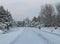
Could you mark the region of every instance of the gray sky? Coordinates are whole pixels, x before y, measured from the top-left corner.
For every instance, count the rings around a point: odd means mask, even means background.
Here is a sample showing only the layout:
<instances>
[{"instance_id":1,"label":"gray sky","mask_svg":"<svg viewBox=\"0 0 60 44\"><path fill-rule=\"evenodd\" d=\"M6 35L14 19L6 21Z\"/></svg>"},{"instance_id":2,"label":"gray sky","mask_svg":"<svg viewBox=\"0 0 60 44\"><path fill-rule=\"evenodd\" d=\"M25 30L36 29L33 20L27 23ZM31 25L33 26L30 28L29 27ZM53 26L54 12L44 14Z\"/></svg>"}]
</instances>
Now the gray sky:
<instances>
[{"instance_id":1,"label":"gray sky","mask_svg":"<svg viewBox=\"0 0 60 44\"><path fill-rule=\"evenodd\" d=\"M14 19L17 20L22 20L27 17L30 19L34 17L32 16L38 16L40 11L40 6L48 3L53 4L60 2L60 0L0 0L0 5L2 5L6 8L4 9L8 9L11 13Z\"/></svg>"}]
</instances>

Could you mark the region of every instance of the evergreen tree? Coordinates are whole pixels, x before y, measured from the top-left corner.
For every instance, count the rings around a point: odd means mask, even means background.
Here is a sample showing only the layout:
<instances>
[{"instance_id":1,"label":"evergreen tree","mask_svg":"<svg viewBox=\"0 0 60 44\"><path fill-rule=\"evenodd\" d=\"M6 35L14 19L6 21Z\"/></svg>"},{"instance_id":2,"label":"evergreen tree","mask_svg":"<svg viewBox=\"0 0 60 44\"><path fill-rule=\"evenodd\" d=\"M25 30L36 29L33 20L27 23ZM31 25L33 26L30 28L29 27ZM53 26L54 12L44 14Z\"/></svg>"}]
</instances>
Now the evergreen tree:
<instances>
[{"instance_id":1,"label":"evergreen tree","mask_svg":"<svg viewBox=\"0 0 60 44\"><path fill-rule=\"evenodd\" d=\"M38 20L35 16L32 21L33 21L37 22Z\"/></svg>"}]
</instances>

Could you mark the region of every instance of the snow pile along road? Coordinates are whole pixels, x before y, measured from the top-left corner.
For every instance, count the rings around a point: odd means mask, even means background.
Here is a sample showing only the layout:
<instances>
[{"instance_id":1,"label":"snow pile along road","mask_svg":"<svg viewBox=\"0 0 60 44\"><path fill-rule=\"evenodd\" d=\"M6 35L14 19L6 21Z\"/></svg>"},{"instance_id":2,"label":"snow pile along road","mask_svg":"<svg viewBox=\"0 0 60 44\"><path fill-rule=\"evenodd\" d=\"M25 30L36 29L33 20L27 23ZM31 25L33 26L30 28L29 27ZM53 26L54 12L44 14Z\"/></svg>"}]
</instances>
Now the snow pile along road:
<instances>
[{"instance_id":1,"label":"snow pile along road","mask_svg":"<svg viewBox=\"0 0 60 44\"><path fill-rule=\"evenodd\" d=\"M25 29L21 28L22 29L18 28L15 28L11 29L11 31L5 34L0 34L0 44L11 44L11 42L15 40L23 31Z\"/></svg>"}]
</instances>

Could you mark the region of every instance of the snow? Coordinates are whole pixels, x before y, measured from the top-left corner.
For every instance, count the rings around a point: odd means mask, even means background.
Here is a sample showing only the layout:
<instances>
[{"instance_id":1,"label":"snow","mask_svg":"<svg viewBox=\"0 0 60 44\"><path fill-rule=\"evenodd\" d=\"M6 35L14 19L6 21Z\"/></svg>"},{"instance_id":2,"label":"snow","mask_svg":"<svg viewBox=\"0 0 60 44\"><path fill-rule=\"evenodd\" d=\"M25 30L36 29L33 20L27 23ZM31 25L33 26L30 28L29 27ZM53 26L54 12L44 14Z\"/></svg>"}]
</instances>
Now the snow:
<instances>
[{"instance_id":1,"label":"snow","mask_svg":"<svg viewBox=\"0 0 60 44\"><path fill-rule=\"evenodd\" d=\"M0 34L4 33L4 31L0 30Z\"/></svg>"},{"instance_id":2,"label":"snow","mask_svg":"<svg viewBox=\"0 0 60 44\"><path fill-rule=\"evenodd\" d=\"M19 28L12 28L8 33L4 34L0 34L0 44L60 44L60 28L58 26L58 29L55 29L55 27L44 27L40 29L36 28L31 27L33 28L30 27L23 27L25 28L21 27ZM51 31L52 30L54 31Z\"/></svg>"},{"instance_id":3,"label":"snow","mask_svg":"<svg viewBox=\"0 0 60 44\"><path fill-rule=\"evenodd\" d=\"M41 29L41 30L53 33L60 34L60 28L59 26L56 30L55 27L44 27L42 28Z\"/></svg>"},{"instance_id":4,"label":"snow","mask_svg":"<svg viewBox=\"0 0 60 44\"><path fill-rule=\"evenodd\" d=\"M9 44L13 41L19 36L17 35L20 35L24 29L20 29L19 31L19 28L13 28L9 33L5 34L0 34L0 44Z\"/></svg>"}]
</instances>

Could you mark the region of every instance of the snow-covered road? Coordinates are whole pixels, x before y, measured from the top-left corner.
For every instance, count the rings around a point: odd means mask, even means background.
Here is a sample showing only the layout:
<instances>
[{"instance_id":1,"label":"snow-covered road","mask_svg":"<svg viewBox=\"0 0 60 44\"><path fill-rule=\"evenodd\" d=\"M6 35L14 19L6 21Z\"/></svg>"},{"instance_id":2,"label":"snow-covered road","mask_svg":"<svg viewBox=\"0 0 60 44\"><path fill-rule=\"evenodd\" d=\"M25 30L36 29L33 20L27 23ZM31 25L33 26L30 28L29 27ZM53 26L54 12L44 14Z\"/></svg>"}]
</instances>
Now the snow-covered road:
<instances>
[{"instance_id":1,"label":"snow-covered road","mask_svg":"<svg viewBox=\"0 0 60 44\"><path fill-rule=\"evenodd\" d=\"M60 29L59 31L60 28L56 30L54 30L54 28L42 28L39 30L38 28L34 28L24 27L25 28L21 27L23 28L13 28L10 30L11 31L5 34L0 34L0 44L60 44ZM48 29L52 29L55 31L53 32L52 32Z\"/></svg>"},{"instance_id":2,"label":"snow-covered road","mask_svg":"<svg viewBox=\"0 0 60 44\"><path fill-rule=\"evenodd\" d=\"M12 42L19 36L20 36L24 29L23 28L19 29L21 28L12 28L8 33L4 34L0 34L0 44L11 44L11 42Z\"/></svg>"},{"instance_id":3,"label":"snow-covered road","mask_svg":"<svg viewBox=\"0 0 60 44\"><path fill-rule=\"evenodd\" d=\"M50 32L45 31L37 29L38 28L25 28L24 32L15 39L11 44L60 44L60 35L58 34L57 34Z\"/></svg>"}]
</instances>

